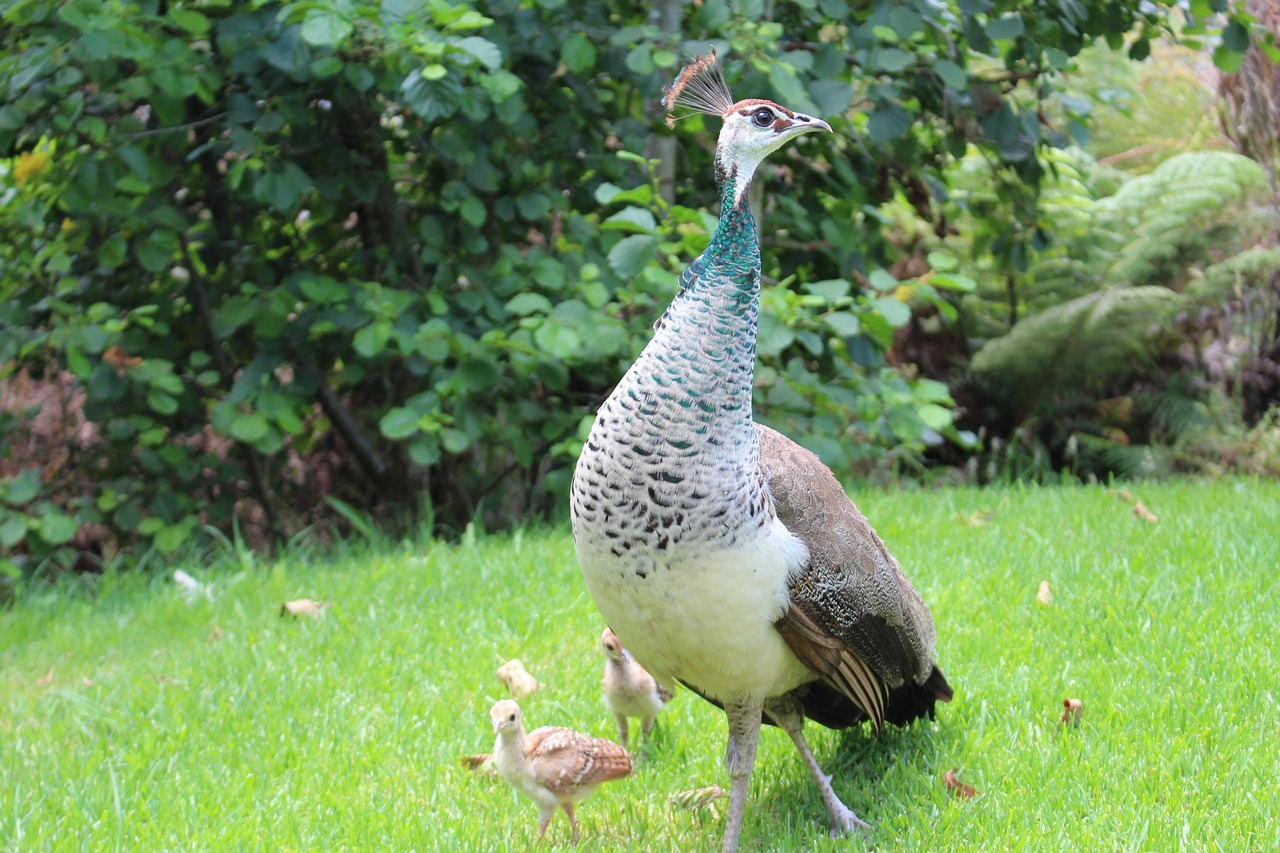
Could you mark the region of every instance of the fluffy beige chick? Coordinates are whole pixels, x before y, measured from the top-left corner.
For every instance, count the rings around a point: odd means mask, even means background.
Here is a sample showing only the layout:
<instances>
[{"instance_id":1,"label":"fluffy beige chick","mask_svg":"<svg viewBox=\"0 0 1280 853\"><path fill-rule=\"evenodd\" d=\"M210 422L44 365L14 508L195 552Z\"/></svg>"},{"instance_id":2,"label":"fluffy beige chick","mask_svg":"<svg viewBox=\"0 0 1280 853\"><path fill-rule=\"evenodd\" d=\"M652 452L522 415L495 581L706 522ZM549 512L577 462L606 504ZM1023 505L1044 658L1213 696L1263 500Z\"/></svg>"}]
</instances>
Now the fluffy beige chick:
<instances>
[{"instance_id":1,"label":"fluffy beige chick","mask_svg":"<svg viewBox=\"0 0 1280 853\"><path fill-rule=\"evenodd\" d=\"M641 719L642 736L647 740L659 712L672 697L672 692L657 682L629 653L611 629L605 628L601 638L601 645L606 655L603 682L606 705L615 716L621 744L627 747L629 731L629 718Z\"/></svg>"},{"instance_id":2,"label":"fluffy beige chick","mask_svg":"<svg viewBox=\"0 0 1280 853\"><path fill-rule=\"evenodd\" d=\"M515 699L524 699L536 692L541 685L537 679L527 671L519 659L511 659L498 667L496 674L499 681L504 684Z\"/></svg>"},{"instance_id":3,"label":"fluffy beige chick","mask_svg":"<svg viewBox=\"0 0 1280 853\"><path fill-rule=\"evenodd\" d=\"M569 819L575 843L580 834L574 811L575 805L590 796L602 783L626 777L632 772L632 758L624 748L610 741L596 738L564 727L542 727L526 733L521 718L521 710L514 700L501 700L492 707L490 715L496 736L494 761L501 776L521 794L534 801L539 806L539 837L543 836L557 808L562 808Z\"/></svg>"}]
</instances>

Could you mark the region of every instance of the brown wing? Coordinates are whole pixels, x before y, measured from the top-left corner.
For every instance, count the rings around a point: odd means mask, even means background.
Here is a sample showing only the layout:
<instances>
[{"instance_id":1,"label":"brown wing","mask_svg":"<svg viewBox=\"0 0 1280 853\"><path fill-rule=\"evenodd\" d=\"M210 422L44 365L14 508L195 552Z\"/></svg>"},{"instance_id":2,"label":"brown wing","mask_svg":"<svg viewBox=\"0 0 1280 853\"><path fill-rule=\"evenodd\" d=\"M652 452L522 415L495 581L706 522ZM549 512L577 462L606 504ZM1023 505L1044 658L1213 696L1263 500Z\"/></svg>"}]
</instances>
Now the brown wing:
<instances>
[{"instance_id":1,"label":"brown wing","mask_svg":"<svg viewBox=\"0 0 1280 853\"><path fill-rule=\"evenodd\" d=\"M933 699L949 700L952 691L934 664L935 629L928 608L873 529L826 466L816 456L770 428L757 424L761 448L761 467L781 521L809 547L810 561L792 580L790 610L778 623L778 629L798 659L823 676L824 682L848 700L878 728L886 719L896 721L932 712ZM818 695L813 705L838 703L839 697ZM919 712L894 706L903 701L922 705Z\"/></svg>"},{"instance_id":2,"label":"brown wing","mask_svg":"<svg viewBox=\"0 0 1280 853\"><path fill-rule=\"evenodd\" d=\"M582 787L619 779L629 775L632 769L632 760L628 752L618 744L561 727L541 727L528 734L526 753L534 776L539 784L556 793L569 795L575 793Z\"/></svg>"}]
</instances>

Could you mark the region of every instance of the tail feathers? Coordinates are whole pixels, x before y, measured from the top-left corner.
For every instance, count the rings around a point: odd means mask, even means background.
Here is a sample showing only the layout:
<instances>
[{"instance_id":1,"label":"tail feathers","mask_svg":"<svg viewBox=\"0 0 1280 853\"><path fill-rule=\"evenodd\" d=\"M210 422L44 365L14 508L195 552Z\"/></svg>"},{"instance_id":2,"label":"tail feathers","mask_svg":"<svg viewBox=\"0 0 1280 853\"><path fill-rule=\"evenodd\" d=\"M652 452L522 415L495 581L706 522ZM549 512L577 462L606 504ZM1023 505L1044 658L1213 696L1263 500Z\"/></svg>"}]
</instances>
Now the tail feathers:
<instances>
[{"instance_id":1,"label":"tail feathers","mask_svg":"<svg viewBox=\"0 0 1280 853\"><path fill-rule=\"evenodd\" d=\"M953 695L953 690L941 670L934 666L928 678L921 684L907 683L889 691L885 709L884 721L903 727L922 717L935 718L935 702L949 702ZM841 729L858 725L869 719L866 713L854 704L847 696L824 681L817 681L803 687L800 697L807 718L828 728Z\"/></svg>"},{"instance_id":2,"label":"tail feathers","mask_svg":"<svg viewBox=\"0 0 1280 853\"><path fill-rule=\"evenodd\" d=\"M890 692L890 697L885 718L887 722L903 726L926 716L932 720L935 716L935 705L937 701L948 702L953 698L953 691L945 676L938 667L934 666L929 676L923 684L906 684Z\"/></svg>"},{"instance_id":3,"label":"tail feathers","mask_svg":"<svg viewBox=\"0 0 1280 853\"><path fill-rule=\"evenodd\" d=\"M936 702L949 702L953 696L953 690L942 671L935 665L927 679L921 684L907 683L889 691L885 711L885 721L900 726L905 726L920 718L934 719ZM818 680L798 688L794 693L802 704L806 718L828 728L839 729L853 727L869 720L868 715L839 690L825 681ZM714 705L723 708L723 704L703 694L696 686L682 682L689 689ZM764 724L774 724L766 714L763 719Z\"/></svg>"}]
</instances>

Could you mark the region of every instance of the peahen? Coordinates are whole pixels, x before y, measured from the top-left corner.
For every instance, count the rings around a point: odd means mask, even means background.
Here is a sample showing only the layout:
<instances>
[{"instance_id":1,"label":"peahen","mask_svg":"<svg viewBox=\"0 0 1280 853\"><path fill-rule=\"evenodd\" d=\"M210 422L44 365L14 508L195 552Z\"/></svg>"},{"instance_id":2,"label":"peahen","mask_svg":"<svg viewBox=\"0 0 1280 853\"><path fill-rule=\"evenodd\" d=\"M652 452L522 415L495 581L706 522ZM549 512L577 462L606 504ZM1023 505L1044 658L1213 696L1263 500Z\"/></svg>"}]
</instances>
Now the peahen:
<instances>
[{"instance_id":1,"label":"peahen","mask_svg":"<svg viewBox=\"0 0 1280 853\"><path fill-rule=\"evenodd\" d=\"M723 118L715 155L715 175L721 198L721 218L707 248L681 275L679 292L656 325L654 336L600 409L574 472L571 511L577 555L590 593L605 619L642 665L665 685L678 680L726 711L730 730L725 762L732 782L722 849L731 852L739 842L762 716L789 734L822 795L834 835L867 826L838 798L801 734L805 717L839 729L869 720L873 729L933 715L935 701L949 701L953 692L935 662L935 630L930 612L872 528L818 458L772 429L752 422L752 391L760 279L759 243L746 195L755 170L766 155L802 133L832 130L827 123L764 99L732 100L713 51L687 65L663 95L668 111L680 106Z\"/></svg>"}]
</instances>

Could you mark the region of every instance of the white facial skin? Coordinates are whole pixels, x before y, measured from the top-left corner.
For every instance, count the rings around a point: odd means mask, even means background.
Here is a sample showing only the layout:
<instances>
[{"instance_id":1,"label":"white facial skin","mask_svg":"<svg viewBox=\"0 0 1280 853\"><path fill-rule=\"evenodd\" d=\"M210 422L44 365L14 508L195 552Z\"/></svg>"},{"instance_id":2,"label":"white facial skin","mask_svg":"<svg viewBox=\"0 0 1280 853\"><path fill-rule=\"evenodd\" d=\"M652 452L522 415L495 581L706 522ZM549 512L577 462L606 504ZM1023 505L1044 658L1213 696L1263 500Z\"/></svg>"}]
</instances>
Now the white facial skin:
<instances>
[{"instance_id":1,"label":"white facial skin","mask_svg":"<svg viewBox=\"0 0 1280 853\"><path fill-rule=\"evenodd\" d=\"M771 101L748 98L735 104L723 114L724 123L719 136L717 150L724 166L735 171L735 203L740 202L755 171L766 156L794 137L813 131L832 131L825 121L792 111Z\"/></svg>"}]
</instances>

